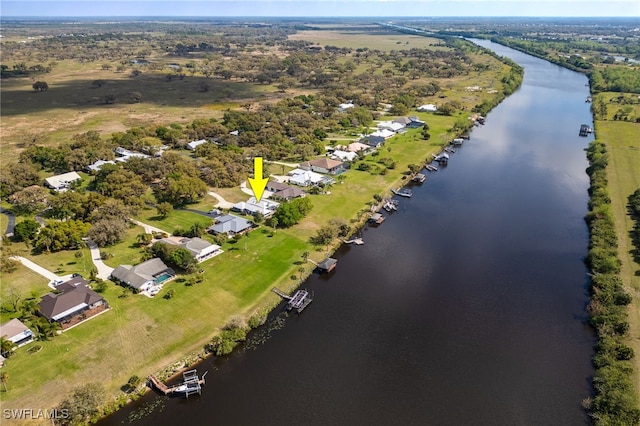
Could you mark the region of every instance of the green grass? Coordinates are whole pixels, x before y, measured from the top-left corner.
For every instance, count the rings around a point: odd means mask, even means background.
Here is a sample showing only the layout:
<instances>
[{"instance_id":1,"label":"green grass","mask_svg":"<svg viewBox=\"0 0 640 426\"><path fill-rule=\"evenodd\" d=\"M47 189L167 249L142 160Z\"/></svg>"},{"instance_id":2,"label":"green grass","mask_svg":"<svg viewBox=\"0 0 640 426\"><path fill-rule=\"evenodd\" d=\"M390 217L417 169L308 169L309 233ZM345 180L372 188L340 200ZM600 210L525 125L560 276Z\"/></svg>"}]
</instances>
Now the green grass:
<instances>
[{"instance_id":1,"label":"green grass","mask_svg":"<svg viewBox=\"0 0 640 426\"><path fill-rule=\"evenodd\" d=\"M414 48L437 50L450 50L450 48L442 45L442 41L438 39L406 34L383 32L378 33L355 31L345 30L340 31L332 30L307 30L299 31L288 37L292 40L306 40L324 46L328 45L343 48L343 47L355 49L367 47L372 50L390 51L393 50L408 50Z\"/></svg>"},{"instance_id":2,"label":"green grass","mask_svg":"<svg viewBox=\"0 0 640 426\"><path fill-rule=\"evenodd\" d=\"M112 246L101 248L101 252L104 252L114 256L104 260L104 263L109 266L114 268L122 264L131 265L139 264L142 259L143 251L138 245L136 239L137 235L144 233L144 229L139 226L132 226L127 232L123 241Z\"/></svg>"},{"instance_id":3,"label":"green grass","mask_svg":"<svg viewBox=\"0 0 640 426\"><path fill-rule=\"evenodd\" d=\"M629 310L630 336L638 336L640 332L640 277L637 273L640 269L640 265L634 261L631 251L633 249L629 234L634 225L628 214L627 208L628 198L631 193L640 188L640 140L637 136L640 132L640 124L615 121L596 121L596 133L598 140L605 141L609 155L609 164L607 168L608 187L611 199L611 205L618 237L619 257L622 263L620 275L626 288L634 298ZM634 368L634 381L636 389L640 389L640 340L636 338L630 338L628 343L634 350L637 355L633 358Z\"/></svg>"},{"instance_id":4,"label":"green grass","mask_svg":"<svg viewBox=\"0 0 640 426\"><path fill-rule=\"evenodd\" d=\"M175 210L167 217L163 219L158 216L155 209L150 208L140 211L137 219L144 223L157 227L171 234L175 229L179 228L187 231L194 223L203 223L208 227L212 222L212 220L202 215L184 210Z\"/></svg>"}]
</instances>

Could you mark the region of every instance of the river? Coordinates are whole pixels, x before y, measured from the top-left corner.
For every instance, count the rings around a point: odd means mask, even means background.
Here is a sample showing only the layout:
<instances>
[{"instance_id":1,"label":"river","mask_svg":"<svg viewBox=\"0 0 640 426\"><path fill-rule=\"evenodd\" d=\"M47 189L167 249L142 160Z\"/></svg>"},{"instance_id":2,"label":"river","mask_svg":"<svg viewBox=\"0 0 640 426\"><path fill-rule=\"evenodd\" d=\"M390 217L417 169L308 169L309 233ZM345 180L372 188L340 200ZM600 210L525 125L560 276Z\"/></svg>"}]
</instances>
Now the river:
<instances>
[{"instance_id":1,"label":"river","mask_svg":"<svg viewBox=\"0 0 640 426\"><path fill-rule=\"evenodd\" d=\"M273 312L267 325L252 336L251 343L224 360L205 360L197 370L209 371L202 395L185 399L170 399L150 394L101 422L101 426L126 424L191 425L577 425L589 424L580 400L590 395L594 336L587 324L588 278L583 259L587 252L588 234L583 218L587 210L588 182L584 149L590 139L577 136L581 123L591 123L585 76L489 41L476 42L516 61L526 69L522 87L488 114L486 126L478 127L446 166L431 174L423 185L414 187L412 199L400 198L400 207L380 227L363 229L364 246L344 246L334 255L340 262L330 275L314 275L302 286L314 292L315 300L300 316Z\"/></svg>"}]
</instances>

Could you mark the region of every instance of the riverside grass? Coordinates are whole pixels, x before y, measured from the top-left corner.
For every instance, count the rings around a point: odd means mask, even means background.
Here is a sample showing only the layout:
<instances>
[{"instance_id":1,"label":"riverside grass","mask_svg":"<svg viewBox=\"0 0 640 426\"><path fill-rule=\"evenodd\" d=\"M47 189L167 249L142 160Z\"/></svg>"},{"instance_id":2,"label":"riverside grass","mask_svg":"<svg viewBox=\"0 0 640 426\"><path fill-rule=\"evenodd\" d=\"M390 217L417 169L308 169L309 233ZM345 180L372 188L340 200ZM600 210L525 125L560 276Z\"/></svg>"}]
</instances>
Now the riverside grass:
<instances>
[{"instance_id":1,"label":"riverside grass","mask_svg":"<svg viewBox=\"0 0 640 426\"><path fill-rule=\"evenodd\" d=\"M640 277L637 273L640 267L635 261L631 252L633 248L629 233L634 225L627 211L628 198L636 189L640 188L640 141L638 137L640 130L640 124L628 122L598 120L595 124L597 139L605 143L609 157L609 164L606 170L609 194L611 199L611 210L615 225L616 234L618 238L618 255L621 262L620 274L624 287L633 296L633 302L628 308L629 336L640 336ZM632 361L634 367L632 376L636 391L640 390L640 340L629 337L626 343L633 348L636 355Z\"/></svg>"}]
</instances>

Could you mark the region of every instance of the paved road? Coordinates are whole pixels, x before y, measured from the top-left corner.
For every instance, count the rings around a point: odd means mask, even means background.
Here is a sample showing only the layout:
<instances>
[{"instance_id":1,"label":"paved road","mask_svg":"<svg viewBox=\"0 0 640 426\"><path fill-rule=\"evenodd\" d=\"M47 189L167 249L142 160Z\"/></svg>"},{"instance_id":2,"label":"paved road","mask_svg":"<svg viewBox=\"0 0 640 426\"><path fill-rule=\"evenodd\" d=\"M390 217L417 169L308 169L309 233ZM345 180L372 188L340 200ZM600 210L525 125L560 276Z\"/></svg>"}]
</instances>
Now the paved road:
<instances>
[{"instance_id":1,"label":"paved road","mask_svg":"<svg viewBox=\"0 0 640 426\"><path fill-rule=\"evenodd\" d=\"M100 250L96 243L90 240L85 241L91 252L91 256L94 266L98 269L97 277L105 280L109 278L114 268L112 268L103 263L102 258L101 260Z\"/></svg>"},{"instance_id":2,"label":"paved road","mask_svg":"<svg viewBox=\"0 0 640 426\"><path fill-rule=\"evenodd\" d=\"M16 216L12 213L0 207L0 213L2 213L6 215L8 219L8 222L7 227L5 233L6 236L11 237L13 236L15 224L16 222Z\"/></svg>"},{"instance_id":3,"label":"paved road","mask_svg":"<svg viewBox=\"0 0 640 426\"><path fill-rule=\"evenodd\" d=\"M16 260L22 263L26 267L50 280L49 286L53 287L53 281L66 281L73 277L69 274L64 276L59 276L45 268L26 258L19 256L12 256L11 258Z\"/></svg>"}]
</instances>

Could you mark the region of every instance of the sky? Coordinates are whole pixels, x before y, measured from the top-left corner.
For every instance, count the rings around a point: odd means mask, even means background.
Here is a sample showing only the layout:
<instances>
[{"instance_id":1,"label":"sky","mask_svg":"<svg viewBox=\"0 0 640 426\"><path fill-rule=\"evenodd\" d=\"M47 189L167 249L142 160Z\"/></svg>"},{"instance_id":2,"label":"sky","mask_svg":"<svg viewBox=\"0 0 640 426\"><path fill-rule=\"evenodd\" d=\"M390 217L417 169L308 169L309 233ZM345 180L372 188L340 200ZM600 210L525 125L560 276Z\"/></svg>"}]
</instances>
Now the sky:
<instances>
[{"instance_id":1,"label":"sky","mask_svg":"<svg viewBox=\"0 0 640 426\"><path fill-rule=\"evenodd\" d=\"M476 16L609 17L638 17L640 22L640 0L183 0L76 0L70 1L48 0L0 0L0 17L32 17L129 16L184 16L207 17L241 16L306 17L314 16L337 17L414 16L418 17L439 16Z\"/></svg>"}]
</instances>

